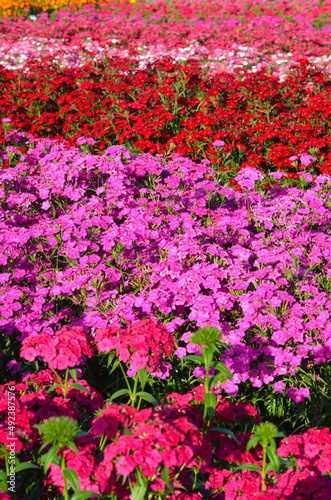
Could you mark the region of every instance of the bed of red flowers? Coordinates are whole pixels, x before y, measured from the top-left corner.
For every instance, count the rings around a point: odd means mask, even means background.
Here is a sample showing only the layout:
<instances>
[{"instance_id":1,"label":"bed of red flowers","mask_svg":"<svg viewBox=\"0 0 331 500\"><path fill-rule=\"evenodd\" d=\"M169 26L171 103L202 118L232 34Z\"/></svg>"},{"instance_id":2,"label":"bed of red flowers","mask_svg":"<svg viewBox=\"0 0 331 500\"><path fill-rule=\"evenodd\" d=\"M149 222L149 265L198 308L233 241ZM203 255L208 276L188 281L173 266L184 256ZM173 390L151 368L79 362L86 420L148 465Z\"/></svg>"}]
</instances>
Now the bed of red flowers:
<instances>
[{"instance_id":1,"label":"bed of red flowers","mask_svg":"<svg viewBox=\"0 0 331 500\"><path fill-rule=\"evenodd\" d=\"M1 116L0 147L0 499L36 500L45 499L79 500L87 498L146 500L247 500L251 498L290 500L331 500L331 175L331 81L328 66L321 60L328 57L329 23L327 2L255 4L213 2L210 7L189 2L91 6L24 18L0 18L0 104ZM189 40L196 50L183 57ZM91 32L91 19L101 28Z\"/></svg>"},{"instance_id":2,"label":"bed of red flowers","mask_svg":"<svg viewBox=\"0 0 331 500\"><path fill-rule=\"evenodd\" d=\"M330 135L326 133L331 119L330 97L331 88L325 74L320 70L312 68L304 58L296 64L282 83L277 77L268 76L264 70L254 74L244 76L242 69L236 76L222 72L210 78L203 74L198 62L192 60L184 64L179 64L170 59L157 62L145 70L139 70L137 60L111 58L96 66L92 64L81 68L59 70L46 63L35 64L28 72L2 70L0 81L4 91L0 97L0 106L14 128L30 132L37 137L66 138L68 145L74 145L81 135L95 139L94 151L101 151L113 144L122 144L135 154L146 152L166 154L173 152L197 160L208 159L232 179L240 168L251 166L266 172L282 169L294 178L298 178L298 170L289 158L299 153L318 153L315 169L315 173L329 173L331 165ZM222 150L214 144L218 140L225 142Z\"/></svg>"}]
</instances>

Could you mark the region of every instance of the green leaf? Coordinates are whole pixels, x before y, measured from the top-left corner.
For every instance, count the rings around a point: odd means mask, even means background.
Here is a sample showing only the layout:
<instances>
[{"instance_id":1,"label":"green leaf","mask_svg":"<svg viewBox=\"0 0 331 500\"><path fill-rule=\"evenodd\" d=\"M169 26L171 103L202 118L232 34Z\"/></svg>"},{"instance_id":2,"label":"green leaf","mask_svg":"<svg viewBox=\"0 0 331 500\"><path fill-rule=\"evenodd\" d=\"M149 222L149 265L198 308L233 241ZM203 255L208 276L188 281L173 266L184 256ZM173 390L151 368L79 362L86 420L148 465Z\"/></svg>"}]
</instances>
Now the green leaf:
<instances>
[{"instance_id":1,"label":"green leaf","mask_svg":"<svg viewBox=\"0 0 331 500\"><path fill-rule=\"evenodd\" d=\"M39 470L40 468L41 467L37 465L32 463L31 461L27 462L20 463L17 459L15 470L16 469L17 472L28 469L35 469Z\"/></svg>"},{"instance_id":2,"label":"green leaf","mask_svg":"<svg viewBox=\"0 0 331 500\"><path fill-rule=\"evenodd\" d=\"M214 418L216 407L216 403L217 399L215 394L213 393L205 393L204 395L205 407L206 405L208 415L210 420L211 420Z\"/></svg>"},{"instance_id":3,"label":"green leaf","mask_svg":"<svg viewBox=\"0 0 331 500\"><path fill-rule=\"evenodd\" d=\"M224 363L220 362L215 362L217 363L213 363L212 365L216 370L220 372L228 379L232 380L233 378L233 376L229 369L228 369Z\"/></svg>"},{"instance_id":4,"label":"green leaf","mask_svg":"<svg viewBox=\"0 0 331 500\"><path fill-rule=\"evenodd\" d=\"M239 466L233 471L241 470L243 469L253 471L257 471L261 472L261 467L256 464L243 464Z\"/></svg>"},{"instance_id":5,"label":"green leaf","mask_svg":"<svg viewBox=\"0 0 331 500\"><path fill-rule=\"evenodd\" d=\"M129 390L127 389L122 389L117 391L108 399L111 400L115 399L121 396L127 394L125 395L130 395Z\"/></svg>"},{"instance_id":6,"label":"green leaf","mask_svg":"<svg viewBox=\"0 0 331 500\"><path fill-rule=\"evenodd\" d=\"M80 491L74 494L71 498L71 500L82 500L90 498L102 498L102 496L92 491L86 490L82 491Z\"/></svg>"},{"instance_id":7,"label":"green leaf","mask_svg":"<svg viewBox=\"0 0 331 500\"><path fill-rule=\"evenodd\" d=\"M73 383L68 386L68 387L72 387L78 390L80 390L89 394L91 394L90 390L83 386L83 385L77 383Z\"/></svg>"},{"instance_id":8,"label":"green leaf","mask_svg":"<svg viewBox=\"0 0 331 500\"><path fill-rule=\"evenodd\" d=\"M78 430L76 433L75 438L88 435L88 432L82 431L83 430Z\"/></svg>"},{"instance_id":9,"label":"green leaf","mask_svg":"<svg viewBox=\"0 0 331 500\"><path fill-rule=\"evenodd\" d=\"M46 441L45 441L41 447L40 446L39 453L48 445L52 443L52 441L48 441L50 440ZM59 449L58 447L57 449Z\"/></svg>"},{"instance_id":10,"label":"green leaf","mask_svg":"<svg viewBox=\"0 0 331 500\"><path fill-rule=\"evenodd\" d=\"M69 369L69 372L75 383L76 382L77 384L77 369L75 368L71 369Z\"/></svg>"},{"instance_id":11,"label":"green leaf","mask_svg":"<svg viewBox=\"0 0 331 500\"><path fill-rule=\"evenodd\" d=\"M109 374L113 373L115 369L119 366L119 360L120 359L116 358L109 373Z\"/></svg>"},{"instance_id":12,"label":"green leaf","mask_svg":"<svg viewBox=\"0 0 331 500\"><path fill-rule=\"evenodd\" d=\"M214 427L209 430L219 432L227 435L230 437L239 445L239 442L236 437L232 431L226 428L220 427Z\"/></svg>"},{"instance_id":13,"label":"green leaf","mask_svg":"<svg viewBox=\"0 0 331 500\"><path fill-rule=\"evenodd\" d=\"M74 469L68 468L66 468L63 472L63 474L68 480L70 484L74 491L75 492L79 492L80 490L80 481L77 473Z\"/></svg>"},{"instance_id":14,"label":"green leaf","mask_svg":"<svg viewBox=\"0 0 331 500\"><path fill-rule=\"evenodd\" d=\"M143 500L145 499L145 495L147 491L148 483L148 479L137 471L136 472L136 479L137 479L131 494L131 500Z\"/></svg>"},{"instance_id":15,"label":"green leaf","mask_svg":"<svg viewBox=\"0 0 331 500\"><path fill-rule=\"evenodd\" d=\"M8 489L7 476L5 471L0 471L0 492L8 492Z\"/></svg>"},{"instance_id":16,"label":"green leaf","mask_svg":"<svg viewBox=\"0 0 331 500\"><path fill-rule=\"evenodd\" d=\"M212 376L209 380L208 386L209 384L209 390L213 389L213 388L218 382L223 383L227 380L226 379L223 375L224 374L219 374Z\"/></svg>"},{"instance_id":17,"label":"green leaf","mask_svg":"<svg viewBox=\"0 0 331 500\"><path fill-rule=\"evenodd\" d=\"M55 387L60 387L60 385L58 384L54 384L47 390L47 394L49 394L57 388Z\"/></svg>"},{"instance_id":18,"label":"green leaf","mask_svg":"<svg viewBox=\"0 0 331 500\"><path fill-rule=\"evenodd\" d=\"M283 466L287 467L288 468L293 468L295 467L294 463L289 460L281 458L280 459L280 465Z\"/></svg>"},{"instance_id":19,"label":"green leaf","mask_svg":"<svg viewBox=\"0 0 331 500\"><path fill-rule=\"evenodd\" d=\"M52 446L48 452L44 455L43 455L42 459L44 467L44 474L46 474L50 464L60 465L60 457L56 454L58 450L58 446Z\"/></svg>"},{"instance_id":20,"label":"green leaf","mask_svg":"<svg viewBox=\"0 0 331 500\"><path fill-rule=\"evenodd\" d=\"M53 216L53 220L56 216L56 210L52 202L51 204L52 212Z\"/></svg>"},{"instance_id":21,"label":"green leaf","mask_svg":"<svg viewBox=\"0 0 331 500\"><path fill-rule=\"evenodd\" d=\"M141 391L137 393L137 397L138 396L150 403L154 406L157 406L158 404L158 403L154 397L149 393Z\"/></svg>"},{"instance_id":22,"label":"green leaf","mask_svg":"<svg viewBox=\"0 0 331 500\"><path fill-rule=\"evenodd\" d=\"M175 496L175 493L173 485L169 477L169 467L163 467L162 474L161 472L161 477L164 481L166 485L171 491L174 496Z\"/></svg>"},{"instance_id":23,"label":"green leaf","mask_svg":"<svg viewBox=\"0 0 331 500\"><path fill-rule=\"evenodd\" d=\"M261 439L260 436L253 436L248 442L246 447L246 451L250 451L248 450L252 447L256 447L259 444Z\"/></svg>"},{"instance_id":24,"label":"green leaf","mask_svg":"<svg viewBox=\"0 0 331 500\"><path fill-rule=\"evenodd\" d=\"M209 369L212 363L214 353L213 349L209 348L206 348L202 350L203 357L206 369L206 373L207 371L209 374Z\"/></svg>"},{"instance_id":25,"label":"green leaf","mask_svg":"<svg viewBox=\"0 0 331 500\"><path fill-rule=\"evenodd\" d=\"M201 365L205 363L204 362L203 357L195 355L188 355L181 359L185 360L183 361L187 360L194 361L196 363Z\"/></svg>"},{"instance_id":26,"label":"green leaf","mask_svg":"<svg viewBox=\"0 0 331 500\"><path fill-rule=\"evenodd\" d=\"M79 452L76 445L72 440L69 444L68 442L68 447L73 450L76 455L79 455Z\"/></svg>"},{"instance_id":27,"label":"green leaf","mask_svg":"<svg viewBox=\"0 0 331 500\"><path fill-rule=\"evenodd\" d=\"M280 458L277 452L278 451L273 448L274 447L268 446L266 450L270 462L268 465L268 466L272 466L272 469L276 472L278 472L280 468Z\"/></svg>"},{"instance_id":28,"label":"green leaf","mask_svg":"<svg viewBox=\"0 0 331 500\"><path fill-rule=\"evenodd\" d=\"M112 363L113 360L116 354L116 351L114 350L110 352L108 356L107 363L107 368L109 368Z\"/></svg>"},{"instance_id":29,"label":"green leaf","mask_svg":"<svg viewBox=\"0 0 331 500\"><path fill-rule=\"evenodd\" d=\"M148 376L148 372L147 372L146 368L143 368L138 370L138 375L142 390L143 391L145 387L147 380Z\"/></svg>"},{"instance_id":30,"label":"green leaf","mask_svg":"<svg viewBox=\"0 0 331 500\"><path fill-rule=\"evenodd\" d=\"M161 476L164 481L167 487L168 485L169 487L169 467L163 467L163 469L161 475Z\"/></svg>"}]
</instances>

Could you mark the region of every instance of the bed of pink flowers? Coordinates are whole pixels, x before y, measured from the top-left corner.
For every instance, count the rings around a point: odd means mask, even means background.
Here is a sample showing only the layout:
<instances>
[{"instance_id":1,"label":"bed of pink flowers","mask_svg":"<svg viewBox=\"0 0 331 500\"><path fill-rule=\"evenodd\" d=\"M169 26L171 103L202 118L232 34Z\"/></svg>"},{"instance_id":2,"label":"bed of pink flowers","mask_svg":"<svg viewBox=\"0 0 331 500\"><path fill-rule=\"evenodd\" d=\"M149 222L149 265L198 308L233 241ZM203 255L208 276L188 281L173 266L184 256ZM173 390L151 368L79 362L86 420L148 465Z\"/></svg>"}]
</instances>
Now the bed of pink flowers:
<instances>
[{"instance_id":1,"label":"bed of pink flowers","mask_svg":"<svg viewBox=\"0 0 331 500\"><path fill-rule=\"evenodd\" d=\"M282 172L264 174L250 167L236 175L243 192L225 186L206 160L198 164L174 154L166 159L145 154L135 158L122 146L110 146L101 156L89 153L94 140L81 138L77 147L12 131L7 133L7 146L2 158L11 165L0 173L1 217L0 327L2 332L0 364L8 382L1 386L0 426L3 471L0 486L5 491L10 453L8 442L9 414L15 410L17 490L22 498L105 498L160 499L331 498L331 444L329 398L331 344L330 295L331 273L331 177L319 175L314 181L308 170L315 158L308 154L300 159L305 168L295 188L281 184ZM279 187L265 191L262 184L279 178ZM300 435L295 431L316 425Z\"/></svg>"},{"instance_id":2,"label":"bed of pink flowers","mask_svg":"<svg viewBox=\"0 0 331 500\"><path fill-rule=\"evenodd\" d=\"M122 4L114 3L111 7L99 8L87 6L78 10L73 8L65 9L51 15L45 13L25 20L6 17L0 19L0 55L2 63L8 69L21 68L44 59L63 67L76 67L84 65L92 56L96 62L104 56L134 56L139 59L141 68L165 55L170 55L182 62L193 57L206 66L211 74L221 70L232 72L243 69L248 72L256 72L263 68L270 68L270 72L284 79L288 68L304 55L314 65L325 68L330 74L330 51L331 29L329 18L331 7L330 0L319 2L312 0L299 3L295 0L272 4L263 0L254 1L240 0L233 1L215 0L197 5L193 0L167 2L160 0L152 3Z\"/></svg>"},{"instance_id":3,"label":"bed of pink flowers","mask_svg":"<svg viewBox=\"0 0 331 500\"><path fill-rule=\"evenodd\" d=\"M331 500L331 176L317 175L315 166L326 158L319 148L308 146L288 158L298 172L290 178L279 168L260 170L244 164L229 186L225 172L205 159L198 163L169 151L163 155L135 154L119 144L95 153L95 138L80 136L75 147L64 140L40 139L13 129L9 115L1 117L5 137L0 161L0 500L82 500L86 498L145 500ZM331 1L265 2L214 0L208 3L163 1L65 9L26 18L0 18L0 60L5 69L33 68L34 61L47 61L47 66L80 67L92 59L95 66L106 56L135 57L142 69L167 54L179 61L195 58L212 74L222 69L240 78L263 69L280 79L303 58L330 75ZM219 159L226 165L230 155L222 137L214 143ZM330 143L330 129L325 122L325 145ZM313 114L311 126L322 126Z\"/></svg>"}]
</instances>

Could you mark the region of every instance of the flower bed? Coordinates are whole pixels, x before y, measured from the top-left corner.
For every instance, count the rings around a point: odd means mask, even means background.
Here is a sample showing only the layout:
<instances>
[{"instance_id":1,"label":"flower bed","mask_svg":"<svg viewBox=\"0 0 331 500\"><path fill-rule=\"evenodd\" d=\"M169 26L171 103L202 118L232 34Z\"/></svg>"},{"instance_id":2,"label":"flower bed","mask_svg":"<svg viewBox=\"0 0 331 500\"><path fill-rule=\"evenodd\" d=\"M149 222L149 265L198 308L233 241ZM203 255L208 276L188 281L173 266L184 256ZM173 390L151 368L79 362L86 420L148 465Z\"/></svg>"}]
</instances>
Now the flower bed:
<instances>
[{"instance_id":1,"label":"flower bed","mask_svg":"<svg viewBox=\"0 0 331 500\"><path fill-rule=\"evenodd\" d=\"M328 173L331 164L330 147L330 88L324 73L309 66L303 59L300 65L292 70L284 82L261 71L255 75L237 76L221 73L211 78L206 78L197 62L176 65L169 59L159 61L147 70L138 70L135 60L115 58L95 67L90 65L77 70L57 70L49 66L37 65L27 74L3 70L0 77L1 87L0 106L15 128L30 132L39 137L67 138L68 144L75 145L78 138L83 135L96 141L94 151L101 151L113 144L123 144L134 154L145 152L167 154L173 152L197 160L206 159L219 166L228 182L234 178L239 168L256 166L266 172L282 170L295 179L305 166L295 160L295 156L308 153L315 158L313 174ZM215 145L219 140L223 141L225 148Z\"/></svg>"},{"instance_id":2,"label":"flower bed","mask_svg":"<svg viewBox=\"0 0 331 500\"><path fill-rule=\"evenodd\" d=\"M81 500L87 498L146 500L242 500L251 498L304 500L331 499L331 316L331 207L330 146L329 3L280 4L213 1L207 4L184 2L74 7L30 18L1 18L0 106L2 117L0 164L0 433L0 498Z\"/></svg>"}]
</instances>

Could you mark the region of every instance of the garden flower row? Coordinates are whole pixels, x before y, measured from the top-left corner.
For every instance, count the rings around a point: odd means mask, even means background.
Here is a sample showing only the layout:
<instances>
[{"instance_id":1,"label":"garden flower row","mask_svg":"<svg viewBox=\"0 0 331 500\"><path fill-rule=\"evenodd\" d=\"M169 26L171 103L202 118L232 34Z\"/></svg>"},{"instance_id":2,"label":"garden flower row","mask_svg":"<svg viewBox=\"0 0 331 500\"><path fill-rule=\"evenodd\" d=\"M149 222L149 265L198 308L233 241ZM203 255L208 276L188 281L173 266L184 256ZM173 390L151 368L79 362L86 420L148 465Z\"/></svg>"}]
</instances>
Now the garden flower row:
<instances>
[{"instance_id":1,"label":"garden flower row","mask_svg":"<svg viewBox=\"0 0 331 500\"><path fill-rule=\"evenodd\" d=\"M78 10L73 8L61 10L52 14L45 13L28 19L0 17L0 53L2 64L9 69L22 68L45 57L63 67L77 67L85 64L89 52L97 61L106 56L138 56L141 68L165 55L170 55L180 61L194 56L214 73L220 70L230 72L242 68L249 73L271 65L272 71L283 79L290 66L303 56L308 57L312 64L330 69L330 54L329 50L331 31L330 22L331 0L320 2L278 2L271 4L262 0L252 2L244 0L231 1L213 0L207 3L197 4L191 1L164 2L139 2L135 4L113 2L98 8L90 5Z\"/></svg>"},{"instance_id":2,"label":"garden flower row","mask_svg":"<svg viewBox=\"0 0 331 500\"><path fill-rule=\"evenodd\" d=\"M331 498L331 249L330 0L280 3L215 0L208 2L93 2L62 0L68 8L57 11L61 0L12 2L10 13L5 0L0 0L2 14L22 13L25 17L0 17L0 201L0 500L80 500L87 498L146 500L243 500L247 499L310 500Z\"/></svg>"},{"instance_id":3,"label":"garden flower row","mask_svg":"<svg viewBox=\"0 0 331 500\"><path fill-rule=\"evenodd\" d=\"M311 429L301 436L283 438L276 450L277 429L271 424L262 424L255 408L244 402L231 403L218 393L261 399L276 401L277 413L262 405L263 415L281 421L291 412L304 425L320 424L317 402L329 399L331 245L330 234L330 176L318 175L313 186L310 172L301 172L302 189L289 187L262 194L263 181L281 178L282 172L264 174L253 168L244 169L235 177L244 194L224 186L207 161L199 164L173 153L167 160L147 154L133 157L123 146L108 147L101 156L88 153L94 140L81 137L77 147L12 131L7 133L6 153L12 165L1 173L1 317L2 343L1 370L10 380L2 386L1 421L2 443L6 443L8 420L8 391L14 395L18 460L18 484L23 499L27 482L31 481L33 494L51 498L85 491L89 499L100 493L105 498L135 498L140 487L146 498L201 498L207 493L221 499L257 497L300 498L307 493L325 499L330 493L330 432L326 429ZM204 384L187 392L187 379L203 380ZM49 444L41 463L38 453L43 440ZM253 424L259 424L253 441L249 441ZM247 467L249 471L236 471L237 465ZM271 462L267 474L264 455ZM47 479L38 470L43 463ZM5 460L11 451L3 449ZM112 404L119 397L122 405Z\"/></svg>"},{"instance_id":4,"label":"garden flower row","mask_svg":"<svg viewBox=\"0 0 331 500\"><path fill-rule=\"evenodd\" d=\"M223 182L231 182L240 168L256 167L266 173L280 169L295 180L304 166L298 161L299 155L309 154L313 157L312 174L329 173L331 163L330 140L330 85L325 73L312 67L305 61L293 68L283 83L261 70L254 75L232 75L223 72L211 77L204 75L198 62L175 63L172 59L162 59L145 70L139 70L137 61L131 59L111 58L101 64L74 69L55 69L48 65L37 64L28 72L2 70L0 77L0 106L15 128L40 137L66 138L69 145L75 145L78 138L83 135L94 140L94 152L100 152L112 144L122 144L137 156L142 152L166 154L173 152L197 161L207 159L223 174ZM219 140L224 147L216 146Z\"/></svg>"}]
</instances>

